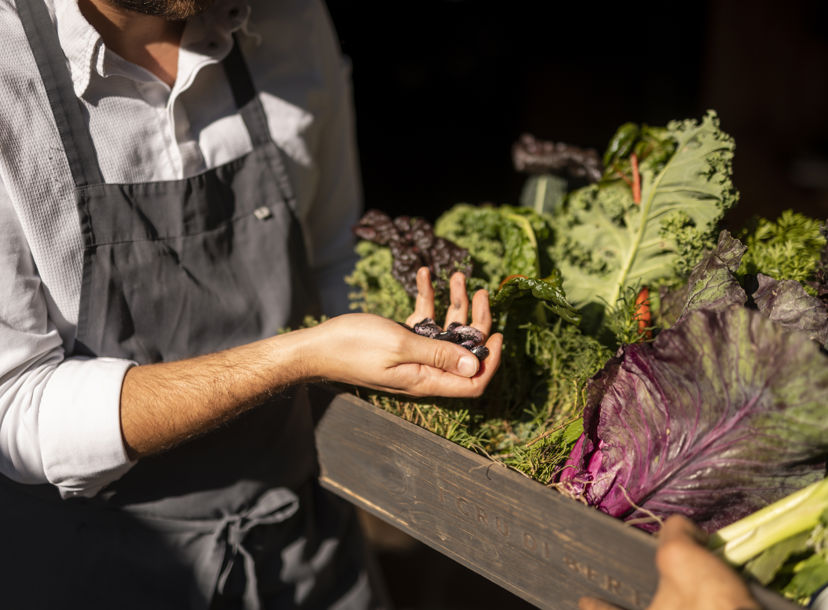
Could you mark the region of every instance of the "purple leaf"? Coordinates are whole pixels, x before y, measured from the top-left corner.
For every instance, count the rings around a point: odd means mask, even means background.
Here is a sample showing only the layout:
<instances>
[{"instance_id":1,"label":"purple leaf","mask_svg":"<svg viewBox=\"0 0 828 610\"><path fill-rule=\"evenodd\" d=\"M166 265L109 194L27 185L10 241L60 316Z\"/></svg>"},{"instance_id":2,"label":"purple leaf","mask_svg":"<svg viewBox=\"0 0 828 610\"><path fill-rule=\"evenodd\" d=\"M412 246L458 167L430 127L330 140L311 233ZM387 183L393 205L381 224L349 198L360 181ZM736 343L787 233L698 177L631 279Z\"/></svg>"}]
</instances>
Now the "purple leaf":
<instances>
[{"instance_id":1,"label":"purple leaf","mask_svg":"<svg viewBox=\"0 0 828 610\"><path fill-rule=\"evenodd\" d=\"M680 512L711 532L824 476L828 437L828 360L804 334L787 330L755 311L737 306L718 311L700 310L689 313L674 327L661 333L653 343L625 346L591 382L584 417L584 438L579 441L559 479L561 490L613 516L620 517L653 532L662 518Z\"/></svg>"},{"instance_id":2,"label":"purple leaf","mask_svg":"<svg viewBox=\"0 0 828 610\"><path fill-rule=\"evenodd\" d=\"M828 306L821 300L806 293L802 286L796 280L786 280L778 281L761 273L757 275L758 288L753 295L754 301L761 312L775 322L786 328L803 331L812 339L824 346L828 346Z\"/></svg>"}]
</instances>

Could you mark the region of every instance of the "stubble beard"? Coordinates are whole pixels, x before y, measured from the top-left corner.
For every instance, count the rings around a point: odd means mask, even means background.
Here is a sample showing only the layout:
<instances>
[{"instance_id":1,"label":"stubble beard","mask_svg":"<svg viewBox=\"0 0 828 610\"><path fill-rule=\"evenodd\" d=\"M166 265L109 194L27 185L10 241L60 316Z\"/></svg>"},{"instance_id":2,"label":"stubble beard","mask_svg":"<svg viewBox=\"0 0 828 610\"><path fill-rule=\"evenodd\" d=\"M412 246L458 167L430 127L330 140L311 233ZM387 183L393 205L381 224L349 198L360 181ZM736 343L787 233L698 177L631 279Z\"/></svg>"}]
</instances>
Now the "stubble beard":
<instances>
[{"instance_id":1,"label":"stubble beard","mask_svg":"<svg viewBox=\"0 0 828 610\"><path fill-rule=\"evenodd\" d=\"M202 13L213 4L215 0L106 0L113 5L128 10L147 15L161 17L169 21L177 21L184 20Z\"/></svg>"}]
</instances>

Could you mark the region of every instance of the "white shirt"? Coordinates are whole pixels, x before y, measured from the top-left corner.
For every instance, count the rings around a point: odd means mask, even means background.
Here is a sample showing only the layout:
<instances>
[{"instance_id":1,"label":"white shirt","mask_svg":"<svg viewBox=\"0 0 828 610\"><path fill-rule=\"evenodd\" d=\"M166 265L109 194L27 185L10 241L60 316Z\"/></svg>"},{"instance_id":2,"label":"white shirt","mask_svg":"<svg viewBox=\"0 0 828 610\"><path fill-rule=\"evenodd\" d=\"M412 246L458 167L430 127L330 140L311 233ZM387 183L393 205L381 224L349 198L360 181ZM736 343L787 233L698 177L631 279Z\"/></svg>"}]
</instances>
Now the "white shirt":
<instances>
[{"instance_id":1,"label":"white shirt","mask_svg":"<svg viewBox=\"0 0 828 610\"><path fill-rule=\"evenodd\" d=\"M283 149L297 199L297 209L325 312L331 315L347 311L347 288L343 280L355 261L350 227L357 221L361 208L348 64L341 55L328 14L320 0L218 0L211 10L187 23L181 42L177 79L172 89L146 70L128 62L108 50L95 29L82 17L75 0L54 0L53 13L60 42L67 58L75 91L88 111L90 131L105 182L143 182L185 178L244 155L253 148L219 63L230 49L233 31L241 31L243 50L266 114L272 138ZM67 357L76 333L82 264L81 226L63 226L57 239L38 233L21 220L17 175L0 163L0 473L18 482L55 484L63 496L92 495L130 469L120 432L119 399L124 372L135 363L120 359ZM3 48L6 30L19 29L11 0L0 0L0 53L29 54L28 48ZM16 99L0 99L0 156L15 155L16 140L4 138L3 121L21 121L12 109Z\"/></svg>"}]
</instances>

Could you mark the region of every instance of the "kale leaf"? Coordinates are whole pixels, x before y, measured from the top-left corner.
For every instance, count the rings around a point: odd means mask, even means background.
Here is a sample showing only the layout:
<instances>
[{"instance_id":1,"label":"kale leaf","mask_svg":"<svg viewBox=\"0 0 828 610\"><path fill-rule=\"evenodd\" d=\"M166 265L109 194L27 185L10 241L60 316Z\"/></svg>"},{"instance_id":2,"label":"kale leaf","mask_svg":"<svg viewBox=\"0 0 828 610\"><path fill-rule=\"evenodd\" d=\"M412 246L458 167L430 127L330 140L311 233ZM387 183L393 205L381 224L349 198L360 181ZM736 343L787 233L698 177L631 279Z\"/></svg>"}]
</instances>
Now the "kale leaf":
<instances>
[{"instance_id":1,"label":"kale leaf","mask_svg":"<svg viewBox=\"0 0 828 610\"><path fill-rule=\"evenodd\" d=\"M572 192L555 217L554 226L559 239L554 250L556 264L563 273L566 296L577 308L591 303L612 307L628 287L679 284L705 250L713 247L719 220L738 198L730 177L734 145L732 138L720 130L716 113L710 112L699 122L691 120L670 122L666 128L621 128L629 142L619 144L617 135L606 156L607 166L602 181ZM636 190L626 183L640 181L640 201L636 202ZM636 154L628 160L623 157L627 152Z\"/></svg>"}]
</instances>

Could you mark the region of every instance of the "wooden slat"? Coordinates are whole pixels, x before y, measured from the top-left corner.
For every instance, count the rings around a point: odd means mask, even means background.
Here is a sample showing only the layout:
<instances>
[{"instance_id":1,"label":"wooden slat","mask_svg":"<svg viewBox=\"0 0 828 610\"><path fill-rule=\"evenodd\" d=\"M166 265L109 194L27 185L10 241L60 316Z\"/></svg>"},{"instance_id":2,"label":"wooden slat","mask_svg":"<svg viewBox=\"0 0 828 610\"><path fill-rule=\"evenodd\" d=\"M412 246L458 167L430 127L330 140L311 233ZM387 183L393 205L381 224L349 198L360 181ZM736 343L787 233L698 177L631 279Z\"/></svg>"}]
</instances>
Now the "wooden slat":
<instances>
[{"instance_id":1,"label":"wooden slat","mask_svg":"<svg viewBox=\"0 0 828 610\"><path fill-rule=\"evenodd\" d=\"M647 608L657 583L653 562L656 541L652 537L598 511L563 496L541 484L392 415L352 395L317 385L312 391L317 419L316 437L322 485L540 608L577 608L577 599L585 594L599 597L629 609ZM754 586L756 595L768 610L793 610L797 607L769 591Z\"/></svg>"}]
</instances>

